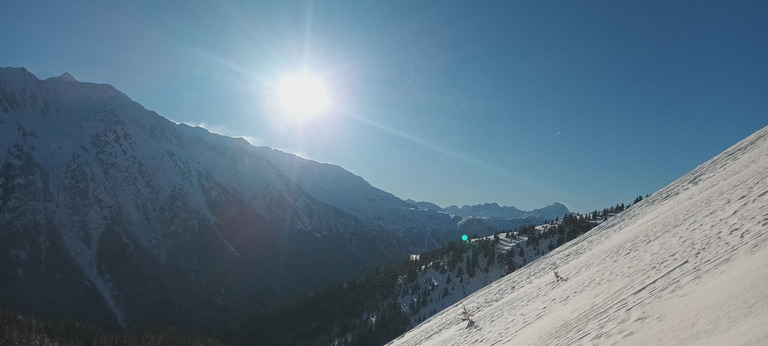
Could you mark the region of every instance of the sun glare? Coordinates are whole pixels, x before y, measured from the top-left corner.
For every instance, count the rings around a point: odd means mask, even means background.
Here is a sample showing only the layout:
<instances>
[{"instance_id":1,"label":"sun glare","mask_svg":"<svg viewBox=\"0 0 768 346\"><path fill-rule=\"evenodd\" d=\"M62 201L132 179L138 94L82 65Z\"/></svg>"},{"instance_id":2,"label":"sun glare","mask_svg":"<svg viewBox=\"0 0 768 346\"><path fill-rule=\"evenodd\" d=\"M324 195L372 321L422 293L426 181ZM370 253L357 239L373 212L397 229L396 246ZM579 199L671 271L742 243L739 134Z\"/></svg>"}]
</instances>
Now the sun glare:
<instances>
[{"instance_id":1,"label":"sun glare","mask_svg":"<svg viewBox=\"0 0 768 346\"><path fill-rule=\"evenodd\" d=\"M331 104L331 98L324 82L321 78L306 71L303 71L298 73L284 77L279 83L277 89L277 95L281 108L289 115L300 121L322 115L327 112Z\"/></svg>"}]
</instances>

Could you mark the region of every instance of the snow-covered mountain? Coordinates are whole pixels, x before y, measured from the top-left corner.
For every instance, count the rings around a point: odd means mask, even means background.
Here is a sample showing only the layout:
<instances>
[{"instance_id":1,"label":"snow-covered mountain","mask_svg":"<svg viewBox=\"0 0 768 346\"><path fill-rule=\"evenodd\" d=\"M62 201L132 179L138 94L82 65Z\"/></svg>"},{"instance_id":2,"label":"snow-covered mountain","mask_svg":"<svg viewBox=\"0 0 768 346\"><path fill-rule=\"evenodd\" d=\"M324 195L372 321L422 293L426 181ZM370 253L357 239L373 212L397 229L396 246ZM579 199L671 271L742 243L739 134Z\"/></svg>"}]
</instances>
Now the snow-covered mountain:
<instances>
[{"instance_id":1,"label":"snow-covered mountain","mask_svg":"<svg viewBox=\"0 0 768 346\"><path fill-rule=\"evenodd\" d=\"M0 169L0 304L45 319L70 319L101 325L141 328L168 324L191 328L210 329L251 314L253 310L330 283L356 276L408 252L407 242L394 233L371 229L353 216L310 195L244 141L209 133L205 130L172 123L136 103L111 86L79 82L68 74L42 81L23 68L1 68L0 73L0 150L3 154Z\"/></svg>"},{"instance_id":2,"label":"snow-covered mountain","mask_svg":"<svg viewBox=\"0 0 768 346\"><path fill-rule=\"evenodd\" d=\"M419 207L378 189L340 167L311 161L267 148L255 148L243 140L213 134L201 128L176 124L142 107L110 85L79 82L68 73L42 81L23 68L1 68L0 73L0 150L5 154L0 164L0 289L0 304L43 318L72 319L96 324L138 328L167 323L192 328L212 328L249 314L252 310L304 293L316 287L355 276L406 253L432 249L464 233L482 235L528 223L532 219L496 220L451 215L442 211Z\"/></svg>"},{"instance_id":3,"label":"snow-covered mountain","mask_svg":"<svg viewBox=\"0 0 768 346\"><path fill-rule=\"evenodd\" d=\"M529 212L522 211L512 207L501 207L506 213L487 213L476 207L477 214L473 214L471 210L460 210L459 214L445 211L435 204L424 202L405 201L393 195L372 186L362 178L338 166L316 162L264 146L255 149L259 154L270 161L291 180L317 199L340 209L356 217L368 227L375 229L391 231L408 239L413 253L433 249L451 240L457 239L463 234L487 235L527 224L538 224L547 219L554 219L568 213L568 209L559 203Z\"/></svg>"},{"instance_id":4,"label":"snow-covered mountain","mask_svg":"<svg viewBox=\"0 0 768 346\"><path fill-rule=\"evenodd\" d=\"M489 344L506 345L642 344L661 345L705 344L752 345L768 343L768 288L768 196L768 127L759 131L637 204L578 238L444 310L391 343L397 345L448 345ZM462 321L464 307L469 312L474 323ZM554 270L567 280L555 282Z\"/></svg>"},{"instance_id":5,"label":"snow-covered mountain","mask_svg":"<svg viewBox=\"0 0 768 346\"><path fill-rule=\"evenodd\" d=\"M462 218L440 212L418 208L395 196L372 186L362 178L351 173L338 166L316 162L266 147L260 147L255 149L259 154L270 161L291 180L317 199L336 207L354 216L370 228L391 231L403 236L409 240L412 252L436 247L450 239L459 236L458 224Z\"/></svg>"}]
</instances>

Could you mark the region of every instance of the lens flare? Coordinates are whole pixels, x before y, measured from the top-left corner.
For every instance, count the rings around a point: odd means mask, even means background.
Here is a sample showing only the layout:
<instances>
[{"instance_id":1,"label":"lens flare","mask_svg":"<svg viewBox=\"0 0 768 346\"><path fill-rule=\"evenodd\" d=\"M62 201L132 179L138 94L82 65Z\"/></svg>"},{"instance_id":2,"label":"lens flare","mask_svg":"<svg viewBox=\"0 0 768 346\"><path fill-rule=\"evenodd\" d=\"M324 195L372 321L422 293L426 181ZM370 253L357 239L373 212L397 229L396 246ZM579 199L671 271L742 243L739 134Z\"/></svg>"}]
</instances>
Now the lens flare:
<instances>
[{"instance_id":1,"label":"lens flare","mask_svg":"<svg viewBox=\"0 0 768 346\"><path fill-rule=\"evenodd\" d=\"M281 108L289 115L300 121L322 115L327 111L331 104L331 99L327 88L322 78L305 71L284 77L279 83L277 89L277 95Z\"/></svg>"}]
</instances>

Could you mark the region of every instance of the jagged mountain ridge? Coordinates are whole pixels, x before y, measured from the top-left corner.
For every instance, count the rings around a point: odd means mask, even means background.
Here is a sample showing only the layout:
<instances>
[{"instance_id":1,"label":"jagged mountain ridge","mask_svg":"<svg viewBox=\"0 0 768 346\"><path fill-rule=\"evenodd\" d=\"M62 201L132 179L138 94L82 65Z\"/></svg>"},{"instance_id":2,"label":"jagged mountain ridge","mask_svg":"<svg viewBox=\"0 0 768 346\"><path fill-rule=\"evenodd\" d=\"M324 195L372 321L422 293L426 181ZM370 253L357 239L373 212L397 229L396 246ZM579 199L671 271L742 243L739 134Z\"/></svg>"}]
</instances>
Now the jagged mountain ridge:
<instances>
[{"instance_id":1,"label":"jagged mountain ridge","mask_svg":"<svg viewBox=\"0 0 768 346\"><path fill-rule=\"evenodd\" d=\"M507 219L514 219L535 218L549 220L553 220L561 217L570 212L565 205L556 202L548 206L530 211L524 211L511 206L501 206L496 203L489 203L473 205L465 205L460 208L454 205L442 209L446 212L463 217L471 217L469 216L481 217Z\"/></svg>"},{"instance_id":2,"label":"jagged mountain ridge","mask_svg":"<svg viewBox=\"0 0 768 346\"><path fill-rule=\"evenodd\" d=\"M745 139L654 194L578 238L444 310L392 342L393 345L456 345L479 344L569 345L578 344L651 344L655 345L708 344L756 345L768 342L764 327L768 321L768 292L764 284L768 278L768 177L768 126ZM461 320L464 307L472 317L473 323ZM566 279L557 283L552 270L557 270Z\"/></svg>"},{"instance_id":3,"label":"jagged mountain ridge","mask_svg":"<svg viewBox=\"0 0 768 346\"><path fill-rule=\"evenodd\" d=\"M168 324L187 328L210 329L248 315L255 309L339 280L356 276L407 252L407 244L394 233L370 229L352 216L309 195L244 141L216 135L201 129L177 125L145 109L111 86L78 82L68 74L42 81L24 69L0 68L0 149L5 153L0 172L0 303L43 318L70 319L104 326L142 328Z\"/></svg>"},{"instance_id":4,"label":"jagged mountain ridge","mask_svg":"<svg viewBox=\"0 0 768 346\"><path fill-rule=\"evenodd\" d=\"M548 218L562 217L569 210L563 205L558 203L529 212L521 211L513 207L505 207L519 212L513 215L509 213L502 215L475 215L469 212L454 214L428 202L405 201L393 195L372 186L362 178L351 173L338 166L316 162L266 147L258 147L257 152L277 166L284 174L316 198L347 212L361 220L368 227L396 232L409 240L412 252L416 253L436 248L465 234L487 235L526 224L539 224Z\"/></svg>"}]
</instances>

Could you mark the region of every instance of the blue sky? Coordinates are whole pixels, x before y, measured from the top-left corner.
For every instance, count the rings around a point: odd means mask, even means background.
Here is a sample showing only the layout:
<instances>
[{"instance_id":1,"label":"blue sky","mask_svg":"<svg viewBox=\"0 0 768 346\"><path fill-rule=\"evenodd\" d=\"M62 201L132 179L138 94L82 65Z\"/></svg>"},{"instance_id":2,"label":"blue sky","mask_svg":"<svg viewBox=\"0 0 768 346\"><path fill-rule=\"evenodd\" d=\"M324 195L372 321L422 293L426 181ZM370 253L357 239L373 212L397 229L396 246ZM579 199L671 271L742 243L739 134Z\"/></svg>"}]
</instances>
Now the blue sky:
<instances>
[{"instance_id":1,"label":"blue sky","mask_svg":"<svg viewBox=\"0 0 768 346\"><path fill-rule=\"evenodd\" d=\"M24 66L41 79L69 72L82 81L112 84L145 107L175 121L203 125L222 134L245 136L255 143L297 153L305 157L342 166L380 188L401 197L434 202L442 206L494 202L529 210L558 201L581 213L627 201L655 191L768 124L768 2L762 1L325 1L159 1L0 1L0 66ZM299 123L287 120L274 109L272 91L278 78L304 66L325 78L335 106L324 117Z\"/></svg>"}]
</instances>

